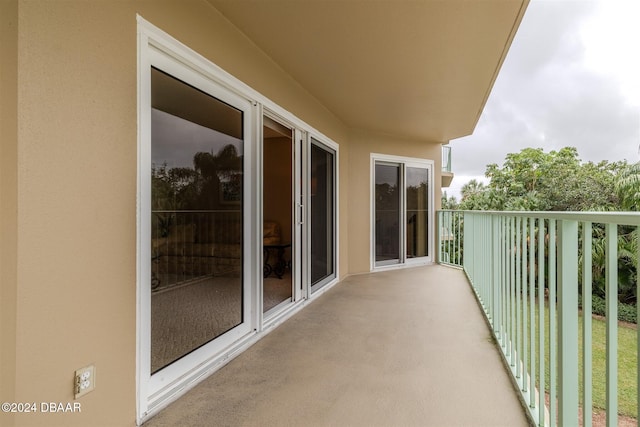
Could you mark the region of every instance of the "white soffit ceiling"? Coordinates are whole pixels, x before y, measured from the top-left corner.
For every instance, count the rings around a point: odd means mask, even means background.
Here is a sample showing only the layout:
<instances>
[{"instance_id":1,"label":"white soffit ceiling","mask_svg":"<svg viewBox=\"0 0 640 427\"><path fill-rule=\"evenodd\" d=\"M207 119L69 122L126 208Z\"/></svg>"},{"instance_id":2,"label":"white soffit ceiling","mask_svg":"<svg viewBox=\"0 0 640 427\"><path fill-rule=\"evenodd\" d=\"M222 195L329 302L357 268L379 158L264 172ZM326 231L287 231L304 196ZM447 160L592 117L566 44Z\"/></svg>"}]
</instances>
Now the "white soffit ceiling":
<instances>
[{"instance_id":1,"label":"white soffit ceiling","mask_svg":"<svg viewBox=\"0 0 640 427\"><path fill-rule=\"evenodd\" d=\"M526 7L528 0L303 0L207 0L326 107L350 127L423 140L446 141L472 133Z\"/></svg>"}]
</instances>

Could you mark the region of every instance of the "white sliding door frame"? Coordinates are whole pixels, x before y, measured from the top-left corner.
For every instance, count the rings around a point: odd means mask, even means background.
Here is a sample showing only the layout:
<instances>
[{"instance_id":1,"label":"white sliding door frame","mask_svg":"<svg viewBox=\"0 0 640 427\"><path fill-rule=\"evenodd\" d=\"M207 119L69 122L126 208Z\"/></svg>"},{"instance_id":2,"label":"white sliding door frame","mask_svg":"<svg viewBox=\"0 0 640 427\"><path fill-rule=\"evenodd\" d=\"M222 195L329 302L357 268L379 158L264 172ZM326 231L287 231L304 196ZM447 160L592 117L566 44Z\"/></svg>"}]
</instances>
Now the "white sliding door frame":
<instances>
[{"instance_id":1,"label":"white sliding door frame","mask_svg":"<svg viewBox=\"0 0 640 427\"><path fill-rule=\"evenodd\" d=\"M399 268L415 265L424 265L433 263L434 237L434 175L433 171L434 165L433 160L372 153L370 167L370 198L371 202L370 211L370 267L371 271ZM399 186L401 189L399 207L400 211L399 220L399 260L376 262L376 255L376 165L388 165L399 166L400 170ZM407 210L406 195L406 184L407 168L419 168L428 170L427 203L428 203L427 256L410 258L407 257L407 227L406 214Z\"/></svg>"},{"instance_id":2,"label":"white sliding door frame","mask_svg":"<svg viewBox=\"0 0 640 427\"><path fill-rule=\"evenodd\" d=\"M249 99L229 90L219 81L206 74L196 58L189 57L188 52L175 52L170 46L153 43L150 37L143 33L140 42L147 42L141 50L139 68L139 167L138 244L138 305L139 309L138 330L140 346L138 350L139 418L142 418L157 406L162 404L172 395L203 374L214 364L219 363L219 358L251 335L256 326L255 311L256 291L250 286L256 275L256 265L253 241L256 235L255 218L255 201L251 199L255 193L254 157L255 153L255 104ZM151 352L151 270L151 227L150 223L151 213L151 72L152 67L162 71L241 111L243 118L242 128L243 140L243 177L242 270L242 321L227 332L176 360L152 374L150 366Z\"/></svg>"},{"instance_id":3,"label":"white sliding door frame","mask_svg":"<svg viewBox=\"0 0 640 427\"><path fill-rule=\"evenodd\" d=\"M320 132L144 19L138 15L138 159L137 204L136 353L137 423L141 424L236 356L304 306L306 301L315 298L337 283L339 277L339 146ZM150 364L151 342L150 333L151 311L151 251L150 247L151 231L150 217L151 193L151 66L161 70L243 111L244 169L243 230L243 321L240 325L152 375ZM263 262L262 183L262 137L263 113L282 121L295 130L296 193L300 199L294 205L295 213L293 221L300 230L296 237L297 252L296 275L302 285L296 285L292 305L269 319L264 319L262 311ZM311 138L334 151L334 275L317 291L311 294L309 259L310 254L309 165Z\"/></svg>"}]
</instances>

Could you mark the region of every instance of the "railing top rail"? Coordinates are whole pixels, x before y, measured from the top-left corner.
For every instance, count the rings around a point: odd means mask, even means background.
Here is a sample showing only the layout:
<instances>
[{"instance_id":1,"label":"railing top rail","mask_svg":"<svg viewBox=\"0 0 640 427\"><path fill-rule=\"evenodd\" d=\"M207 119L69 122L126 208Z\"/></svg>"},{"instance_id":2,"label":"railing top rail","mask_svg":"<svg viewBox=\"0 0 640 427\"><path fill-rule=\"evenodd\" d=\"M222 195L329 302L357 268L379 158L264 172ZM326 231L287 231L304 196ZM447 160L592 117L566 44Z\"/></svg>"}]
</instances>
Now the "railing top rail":
<instances>
[{"instance_id":1,"label":"railing top rail","mask_svg":"<svg viewBox=\"0 0 640 427\"><path fill-rule=\"evenodd\" d=\"M583 222L602 223L607 223L621 225L627 225L640 226L640 212L599 212L595 211L585 212L568 212L546 211L492 211L470 210L439 210L442 212L461 212L466 214L515 217L538 218L561 220L571 220Z\"/></svg>"}]
</instances>

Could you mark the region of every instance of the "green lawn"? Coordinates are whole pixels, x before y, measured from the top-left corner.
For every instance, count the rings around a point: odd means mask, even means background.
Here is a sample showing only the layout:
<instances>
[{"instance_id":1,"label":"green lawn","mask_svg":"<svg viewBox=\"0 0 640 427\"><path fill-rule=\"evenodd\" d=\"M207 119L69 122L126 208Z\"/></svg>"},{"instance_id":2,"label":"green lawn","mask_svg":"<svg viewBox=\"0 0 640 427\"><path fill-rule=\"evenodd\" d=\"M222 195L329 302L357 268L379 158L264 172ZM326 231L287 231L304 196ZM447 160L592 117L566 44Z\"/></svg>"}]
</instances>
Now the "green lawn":
<instances>
[{"instance_id":1,"label":"green lawn","mask_svg":"<svg viewBox=\"0 0 640 427\"><path fill-rule=\"evenodd\" d=\"M618 326L618 405L619 413L631 417L637 418L637 358L636 349L637 337L636 330L625 326ZM593 373L593 403L595 407L604 409L606 405L605 393L606 389L606 367L605 360L606 342L605 321L593 319L592 326L592 341L593 361L592 365ZM582 317L580 317L580 328L582 325ZM580 387L582 391L582 377ZM582 338L579 343L582 347ZM582 369L582 360L579 367Z\"/></svg>"},{"instance_id":2,"label":"green lawn","mask_svg":"<svg viewBox=\"0 0 640 427\"><path fill-rule=\"evenodd\" d=\"M618 326L618 412L626 416L637 418L637 355L636 350L637 344L637 332L634 328L626 326ZM606 389L606 339L605 322L596 318L592 318L592 379L593 387L592 396L594 408L605 409L606 405L605 393ZM545 359L545 380L547 393L549 386L549 312L547 305L545 312L545 346L546 350ZM583 366L582 351L582 335L580 331L579 338L580 353L579 364L580 382L579 387L582 395L583 385L582 370ZM580 314L579 323L579 330L582 331L583 318ZM536 306L536 326L538 321L538 310ZM536 360L539 356L539 349L536 348ZM536 335L536 346L539 339Z\"/></svg>"}]
</instances>

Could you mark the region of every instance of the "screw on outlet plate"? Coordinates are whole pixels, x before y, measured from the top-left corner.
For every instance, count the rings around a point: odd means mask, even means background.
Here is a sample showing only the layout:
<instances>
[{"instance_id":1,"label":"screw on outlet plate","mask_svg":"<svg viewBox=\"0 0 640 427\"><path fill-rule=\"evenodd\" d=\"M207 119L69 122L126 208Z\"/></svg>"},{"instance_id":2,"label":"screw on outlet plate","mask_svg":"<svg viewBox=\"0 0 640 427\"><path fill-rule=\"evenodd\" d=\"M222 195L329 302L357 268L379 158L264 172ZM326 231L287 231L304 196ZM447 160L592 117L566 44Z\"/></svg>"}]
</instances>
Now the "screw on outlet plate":
<instances>
[{"instance_id":1,"label":"screw on outlet plate","mask_svg":"<svg viewBox=\"0 0 640 427\"><path fill-rule=\"evenodd\" d=\"M74 394L75 400L95 389L95 367L91 365L75 371Z\"/></svg>"}]
</instances>

